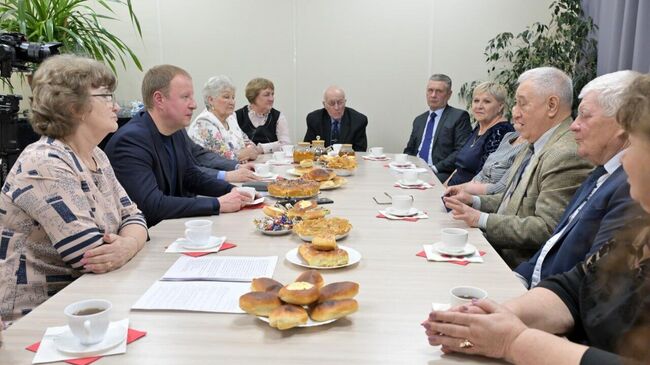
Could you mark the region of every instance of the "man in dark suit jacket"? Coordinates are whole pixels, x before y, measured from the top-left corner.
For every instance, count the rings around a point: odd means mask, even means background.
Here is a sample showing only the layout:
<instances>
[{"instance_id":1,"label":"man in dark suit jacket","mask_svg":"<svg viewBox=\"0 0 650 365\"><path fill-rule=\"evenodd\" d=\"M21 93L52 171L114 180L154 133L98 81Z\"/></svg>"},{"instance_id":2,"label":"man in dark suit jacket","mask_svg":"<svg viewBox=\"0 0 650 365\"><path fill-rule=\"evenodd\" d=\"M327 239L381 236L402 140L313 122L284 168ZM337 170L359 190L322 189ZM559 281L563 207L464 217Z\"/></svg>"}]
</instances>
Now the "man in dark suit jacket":
<instances>
[{"instance_id":1,"label":"man in dark suit jacket","mask_svg":"<svg viewBox=\"0 0 650 365\"><path fill-rule=\"evenodd\" d=\"M621 166L620 159L624 149L629 145L627 135L616 121L615 114L622 100L623 91L638 73L630 71L621 71L597 77L584 87L580 95L581 101L577 118L571 125L578 147L578 154L598 166L583 183L572 199L551 236L534 256L519 265L515 270L518 277L530 288L534 287L543 279L554 274L566 272L595 252L629 221L643 212L639 205L630 198L627 175Z\"/></svg>"},{"instance_id":2,"label":"man in dark suit jacket","mask_svg":"<svg viewBox=\"0 0 650 365\"><path fill-rule=\"evenodd\" d=\"M353 109L345 106L346 101L344 91L338 87L330 86L325 90L323 98L323 104L324 108L309 113L306 118L307 126L307 131L303 141L310 142L320 136L320 139L325 140L325 145L329 146L333 144L352 144L354 151L366 151L367 145L366 129L368 122L367 117Z\"/></svg>"},{"instance_id":3,"label":"man in dark suit jacket","mask_svg":"<svg viewBox=\"0 0 650 365\"><path fill-rule=\"evenodd\" d=\"M181 129L189 124L196 104L193 98L193 87L191 78L187 72L177 67L168 64L151 68L144 76L142 89L146 110L137 115L123 127L118 130L106 146L106 151L118 179L129 195L142 211L146 218L148 225L152 226L165 219L210 215L239 210L251 197L237 193L232 185L212 175L202 172L196 165Z\"/></svg>"},{"instance_id":4,"label":"man in dark suit jacket","mask_svg":"<svg viewBox=\"0 0 650 365\"><path fill-rule=\"evenodd\" d=\"M413 122L411 135L403 152L410 155L418 156L427 162L441 182L446 181L455 168L456 155L465 143L472 131L469 119L469 115L466 111L454 108L447 104L452 94L451 80L448 76L441 74L434 74L429 79L426 93L428 106L430 110L416 117Z\"/></svg>"}]
</instances>

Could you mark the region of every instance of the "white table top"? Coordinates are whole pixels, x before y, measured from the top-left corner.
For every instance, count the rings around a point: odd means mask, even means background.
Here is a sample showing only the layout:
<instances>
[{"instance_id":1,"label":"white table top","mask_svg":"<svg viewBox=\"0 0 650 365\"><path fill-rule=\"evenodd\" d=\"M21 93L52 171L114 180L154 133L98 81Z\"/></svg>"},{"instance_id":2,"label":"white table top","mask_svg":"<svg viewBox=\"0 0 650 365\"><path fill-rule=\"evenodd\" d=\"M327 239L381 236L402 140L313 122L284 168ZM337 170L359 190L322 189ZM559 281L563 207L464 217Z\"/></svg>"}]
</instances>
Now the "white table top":
<instances>
[{"instance_id":1,"label":"white table top","mask_svg":"<svg viewBox=\"0 0 650 365\"><path fill-rule=\"evenodd\" d=\"M321 271L326 283L338 281L354 281L360 284L358 312L328 325L279 331L251 315L153 311L131 311L130 307L166 270L177 258L178 254L163 254L165 247L182 234L184 219L164 221L150 230L151 240L133 260L118 270L104 275L84 275L3 333L4 342L0 351L0 364L28 364L34 356L25 347L39 340L47 327L64 325L63 307L72 302L92 298L104 298L113 302L113 321L128 317L132 328L149 332L147 336L128 346L127 354L100 359L100 364L178 364L182 363L291 364L317 364L350 363L360 364L501 363L490 359L441 354L439 348L428 345L421 323L429 314L432 302L448 302L450 288L459 285L477 286L486 290L492 300L503 301L523 293L523 287L477 229L470 229L469 242L487 252L484 263L464 266L433 262L416 256L424 244L436 243L441 227L465 227L465 223L455 221L444 211L440 197L443 189L432 173L423 174L427 181L435 181L434 189L425 190L402 190L392 186L397 179L384 162L367 161L357 156L359 167L346 186L335 190L321 192L321 196L333 199L330 216L340 216L349 219L353 227L348 237L340 242L361 252L363 258L359 264L341 269ZM296 235L272 237L256 233L252 220L263 215L260 209L213 216L215 235L226 235L228 241L237 244L236 248L224 251L218 255L249 256L279 256L274 278L283 283L291 282L305 269L285 261L284 254L302 242ZM383 193L414 195L416 207L427 211L430 218L416 222L392 221L375 217L380 206L373 201L372 196L387 200Z\"/></svg>"}]
</instances>

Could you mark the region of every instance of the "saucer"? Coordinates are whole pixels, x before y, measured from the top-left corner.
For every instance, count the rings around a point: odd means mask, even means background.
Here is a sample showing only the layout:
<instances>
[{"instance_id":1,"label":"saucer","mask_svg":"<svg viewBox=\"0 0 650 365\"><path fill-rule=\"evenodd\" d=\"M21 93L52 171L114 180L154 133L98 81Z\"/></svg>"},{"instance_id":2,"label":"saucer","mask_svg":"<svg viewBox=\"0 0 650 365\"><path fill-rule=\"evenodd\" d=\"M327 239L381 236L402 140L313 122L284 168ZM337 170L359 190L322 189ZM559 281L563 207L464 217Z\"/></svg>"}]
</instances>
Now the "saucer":
<instances>
[{"instance_id":1,"label":"saucer","mask_svg":"<svg viewBox=\"0 0 650 365\"><path fill-rule=\"evenodd\" d=\"M218 237L216 236L210 236L210 237L207 243L202 245L197 245L190 241L185 238L180 238L182 239L177 240L178 245L186 249L193 250L202 250L209 249L220 246L224 242L226 238L225 236Z\"/></svg>"},{"instance_id":2,"label":"saucer","mask_svg":"<svg viewBox=\"0 0 650 365\"><path fill-rule=\"evenodd\" d=\"M292 159L286 158L288 159L280 160L276 160L274 159L267 161L268 164L273 165L288 165L293 163L293 159L291 158Z\"/></svg>"},{"instance_id":3,"label":"saucer","mask_svg":"<svg viewBox=\"0 0 650 365\"><path fill-rule=\"evenodd\" d=\"M409 183L405 181L402 179L401 179L397 181L399 184L406 186L420 186L425 184L425 181L419 179L412 183Z\"/></svg>"},{"instance_id":4,"label":"saucer","mask_svg":"<svg viewBox=\"0 0 650 365\"><path fill-rule=\"evenodd\" d=\"M434 251L447 255L454 256L467 256L472 254L476 252L476 247L468 243L464 246L462 250L458 251L450 251L444 247L442 242L436 242L432 247Z\"/></svg>"},{"instance_id":5,"label":"saucer","mask_svg":"<svg viewBox=\"0 0 650 365\"><path fill-rule=\"evenodd\" d=\"M400 162L392 161L394 162L390 162L389 165L390 167L401 168L415 168L415 164L411 162L408 161L404 162Z\"/></svg>"},{"instance_id":6,"label":"saucer","mask_svg":"<svg viewBox=\"0 0 650 365\"><path fill-rule=\"evenodd\" d=\"M68 326L60 335L56 336L53 340L55 346L58 351L68 354L81 355L89 356L95 354L99 354L120 344L127 339L127 329L123 326L120 325L116 326L109 326L109 327L104 338L101 342L91 345L82 345L76 337L72 333Z\"/></svg>"},{"instance_id":7,"label":"saucer","mask_svg":"<svg viewBox=\"0 0 650 365\"><path fill-rule=\"evenodd\" d=\"M385 211L389 214L398 217L409 217L417 215L419 212L418 208L412 207L410 208L408 212L397 212L392 208L394 207L387 207Z\"/></svg>"},{"instance_id":8,"label":"saucer","mask_svg":"<svg viewBox=\"0 0 650 365\"><path fill-rule=\"evenodd\" d=\"M265 178L269 178L273 177L274 174L271 172L270 172L266 174L260 174L256 172L254 172L254 175L258 176L256 177Z\"/></svg>"},{"instance_id":9,"label":"saucer","mask_svg":"<svg viewBox=\"0 0 650 365\"><path fill-rule=\"evenodd\" d=\"M385 154L379 155L368 154L367 156L371 158L379 159L383 159L387 157Z\"/></svg>"}]
</instances>

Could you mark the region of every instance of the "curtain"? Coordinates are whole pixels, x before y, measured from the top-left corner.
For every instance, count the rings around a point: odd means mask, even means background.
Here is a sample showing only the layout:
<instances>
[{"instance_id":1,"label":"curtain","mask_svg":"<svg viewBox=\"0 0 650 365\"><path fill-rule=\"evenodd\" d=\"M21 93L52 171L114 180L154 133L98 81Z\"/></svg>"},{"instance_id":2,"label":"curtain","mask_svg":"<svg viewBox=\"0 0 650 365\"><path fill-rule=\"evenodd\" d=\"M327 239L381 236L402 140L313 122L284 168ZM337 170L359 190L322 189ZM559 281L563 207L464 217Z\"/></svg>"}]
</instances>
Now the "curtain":
<instances>
[{"instance_id":1,"label":"curtain","mask_svg":"<svg viewBox=\"0 0 650 365\"><path fill-rule=\"evenodd\" d=\"M591 17L598 28L596 35L598 45L597 76L616 71L628 69L646 73L650 72L650 0L582 0L583 9L586 15Z\"/></svg>"}]
</instances>

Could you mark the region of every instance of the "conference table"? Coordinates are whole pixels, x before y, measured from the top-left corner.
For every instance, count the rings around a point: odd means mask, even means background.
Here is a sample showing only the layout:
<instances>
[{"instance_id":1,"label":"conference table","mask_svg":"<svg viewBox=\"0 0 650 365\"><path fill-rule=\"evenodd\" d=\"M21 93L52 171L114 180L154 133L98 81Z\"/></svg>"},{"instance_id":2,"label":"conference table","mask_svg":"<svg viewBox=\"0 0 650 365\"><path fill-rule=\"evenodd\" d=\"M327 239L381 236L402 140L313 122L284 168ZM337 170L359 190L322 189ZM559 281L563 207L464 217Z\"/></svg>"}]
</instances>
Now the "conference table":
<instances>
[{"instance_id":1,"label":"conference table","mask_svg":"<svg viewBox=\"0 0 650 365\"><path fill-rule=\"evenodd\" d=\"M180 364L184 363L281 364L442 364L503 363L497 360L460 355L442 355L440 348L429 345L420 323L427 318L433 303L449 303L451 288L461 285L475 286L486 290L490 298L500 302L524 293L524 288L478 230L469 228L469 242L485 253L483 263L472 263L465 266L444 262L432 262L416 255L424 245L437 242L443 227L467 228L464 222L455 220L445 211L441 201L443 187L431 172L420 174L423 179L434 183L433 188L425 190L395 188L396 174L385 162L364 160L357 152L358 167L343 188L321 192L320 196L333 199L334 203L328 206L332 216L348 218L353 227L348 236L339 243L358 250L363 257L358 264L338 269L320 270L326 282L351 281L359 283L359 311L327 325L280 331L251 315L174 311L152 311L130 310L133 304L178 259L179 254L164 253L166 247L183 234L185 219L166 220L149 230L150 240L133 259L120 269L101 275L88 274L81 277L3 332L3 344L0 350L0 364L29 364L35 355L24 348L40 340L47 327L66 325L63 308L74 301L93 298L107 299L113 303L112 320L129 318L131 328L147 332L146 336L127 346L127 354L103 357L96 364ZM212 217L214 234L227 236L227 241L238 246L216 254L227 256L278 256L278 261L273 278L285 284L291 282L306 269L286 261L285 254L303 242L296 235L266 236L256 231L252 220L263 216L262 209L250 209ZM414 206L428 213L429 218L411 222L377 218L378 209L383 209L372 199L388 200L385 194L411 194L414 198ZM275 199L267 198L265 203L273 204Z\"/></svg>"}]
</instances>

